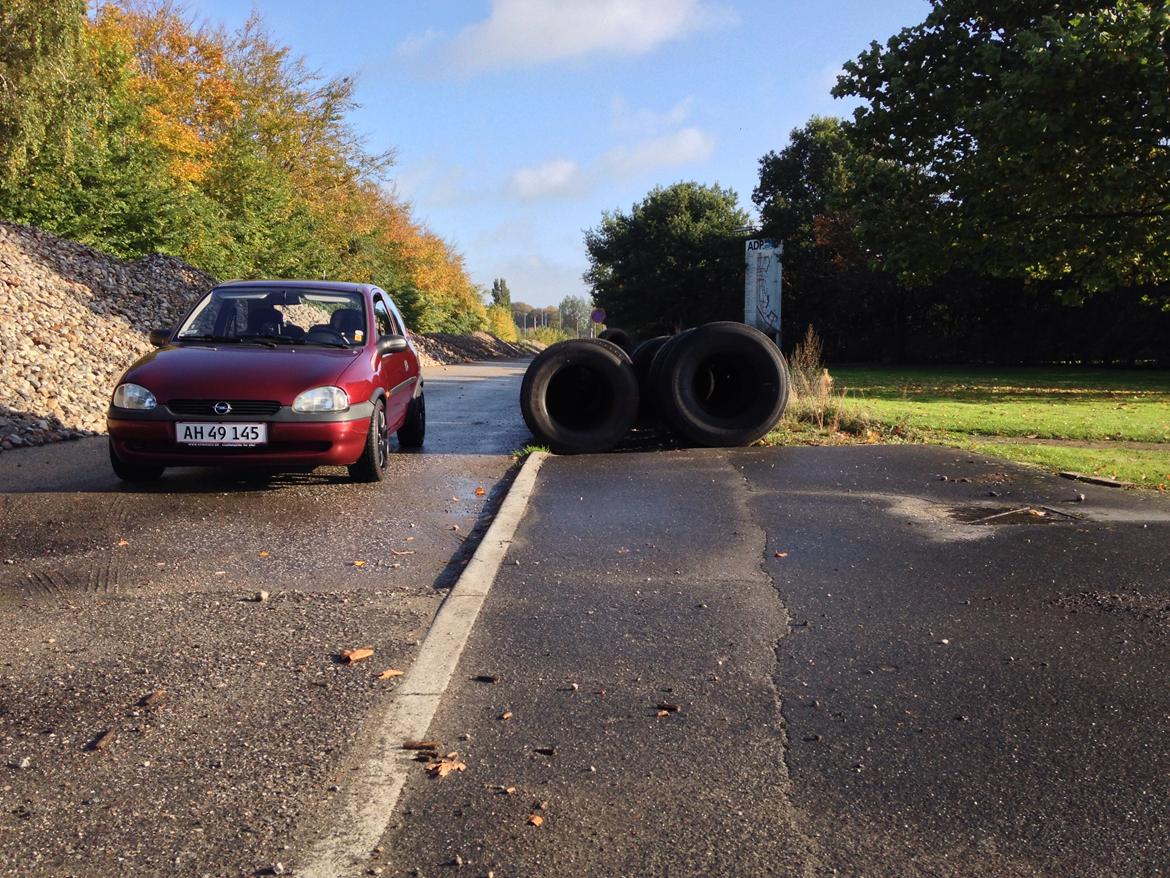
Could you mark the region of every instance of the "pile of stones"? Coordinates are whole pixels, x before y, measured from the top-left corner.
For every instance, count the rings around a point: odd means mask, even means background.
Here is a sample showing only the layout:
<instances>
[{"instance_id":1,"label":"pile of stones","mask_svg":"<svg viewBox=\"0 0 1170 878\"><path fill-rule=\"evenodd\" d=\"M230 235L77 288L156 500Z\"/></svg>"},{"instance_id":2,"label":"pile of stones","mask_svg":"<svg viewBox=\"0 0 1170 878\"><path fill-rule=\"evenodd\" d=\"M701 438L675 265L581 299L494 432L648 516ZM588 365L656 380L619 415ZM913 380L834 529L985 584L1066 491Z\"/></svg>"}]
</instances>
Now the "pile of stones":
<instances>
[{"instance_id":1,"label":"pile of stones","mask_svg":"<svg viewBox=\"0 0 1170 878\"><path fill-rule=\"evenodd\" d=\"M157 254L126 262L87 246L64 240L30 227L0 222L0 451L91 435L103 430L105 413L115 381L129 364L151 348L146 334L150 329L173 325L197 298L215 283L212 277L176 258Z\"/></svg>"}]
</instances>

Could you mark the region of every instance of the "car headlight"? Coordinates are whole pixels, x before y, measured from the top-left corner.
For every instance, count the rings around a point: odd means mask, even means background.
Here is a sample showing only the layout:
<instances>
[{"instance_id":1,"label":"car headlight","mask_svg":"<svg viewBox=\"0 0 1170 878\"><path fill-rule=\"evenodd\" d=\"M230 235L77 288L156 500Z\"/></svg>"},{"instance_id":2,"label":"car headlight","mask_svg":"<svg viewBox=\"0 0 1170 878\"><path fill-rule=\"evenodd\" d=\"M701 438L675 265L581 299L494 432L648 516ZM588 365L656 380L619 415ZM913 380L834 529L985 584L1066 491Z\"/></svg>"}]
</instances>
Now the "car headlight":
<instances>
[{"instance_id":1,"label":"car headlight","mask_svg":"<svg viewBox=\"0 0 1170 878\"><path fill-rule=\"evenodd\" d=\"M157 407L157 400L153 393L144 387L133 383L125 383L118 386L114 392L112 402L115 407L136 410L151 410Z\"/></svg>"},{"instance_id":2,"label":"car headlight","mask_svg":"<svg viewBox=\"0 0 1170 878\"><path fill-rule=\"evenodd\" d=\"M339 387L331 386L326 386L308 390L298 395L294 401L292 407L293 411L301 413L330 412L336 412L343 411L349 408L349 398L346 392Z\"/></svg>"}]
</instances>

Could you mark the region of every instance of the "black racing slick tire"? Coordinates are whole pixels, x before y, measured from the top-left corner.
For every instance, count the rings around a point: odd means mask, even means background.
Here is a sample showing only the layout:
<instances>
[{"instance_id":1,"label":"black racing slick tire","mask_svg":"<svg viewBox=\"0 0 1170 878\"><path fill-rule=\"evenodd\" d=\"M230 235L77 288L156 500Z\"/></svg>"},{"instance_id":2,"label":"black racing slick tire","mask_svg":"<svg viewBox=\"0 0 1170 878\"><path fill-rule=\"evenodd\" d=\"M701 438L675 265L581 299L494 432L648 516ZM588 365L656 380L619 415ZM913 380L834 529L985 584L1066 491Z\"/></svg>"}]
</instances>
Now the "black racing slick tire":
<instances>
[{"instance_id":1,"label":"black racing slick tire","mask_svg":"<svg viewBox=\"0 0 1170 878\"><path fill-rule=\"evenodd\" d=\"M634 423L640 402L637 381L629 356L617 346L604 340L575 339L556 343L539 354L526 370L521 389L521 409L526 424L538 441L563 454L600 452L610 449L620 442Z\"/></svg>"},{"instance_id":2,"label":"black racing slick tire","mask_svg":"<svg viewBox=\"0 0 1170 878\"><path fill-rule=\"evenodd\" d=\"M598 338L608 341L616 345L628 353L633 349L633 340L629 333L623 330L616 328L607 328L598 335Z\"/></svg>"},{"instance_id":3,"label":"black racing slick tire","mask_svg":"<svg viewBox=\"0 0 1170 878\"><path fill-rule=\"evenodd\" d=\"M369 483L382 481L386 475L389 456L389 433L384 400L378 400L371 416L365 443L361 457L347 468L351 479L357 482Z\"/></svg>"},{"instance_id":4,"label":"black racing slick tire","mask_svg":"<svg viewBox=\"0 0 1170 878\"><path fill-rule=\"evenodd\" d=\"M787 404L790 384L787 365L781 352L766 335L742 323L718 322L698 327L662 348L653 365L656 402L666 423L684 439L697 445L723 447L748 445L763 437L779 420Z\"/></svg>"},{"instance_id":5,"label":"black racing slick tire","mask_svg":"<svg viewBox=\"0 0 1170 878\"><path fill-rule=\"evenodd\" d=\"M650 371L655 356L665 343L670 340L671 336L662 335L642 342L635 347L631 355L632 362L638 381L640 396L640 406L639 419L643 421L652 420L655 414L654 396L649 384Z\"/></svg>"},{"instance_id":6,"label":"black racing slick tire","mask_svg":"<svg viewBox=\"0 0 1170 878\"><path fill-rule=\"evenodd\" d=\"M401 448L416 449L423 447L425 437L426 425L425 393L421 393L409 405L406 418L396 434Z\"/></svg>"}]
</instances>

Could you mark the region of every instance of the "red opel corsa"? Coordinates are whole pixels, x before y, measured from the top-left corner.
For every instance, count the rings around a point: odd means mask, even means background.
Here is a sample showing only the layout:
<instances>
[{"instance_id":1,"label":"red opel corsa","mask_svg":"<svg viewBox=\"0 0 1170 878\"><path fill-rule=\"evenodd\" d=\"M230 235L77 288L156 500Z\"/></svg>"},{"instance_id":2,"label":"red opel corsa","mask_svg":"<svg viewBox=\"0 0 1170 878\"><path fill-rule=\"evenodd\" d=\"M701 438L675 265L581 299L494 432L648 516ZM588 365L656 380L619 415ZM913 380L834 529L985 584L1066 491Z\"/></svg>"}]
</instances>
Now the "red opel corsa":
<instances>
[{"instance_id":1,"label":"red opel corsa","mask_svg":"<svg viewBox=\"0 0 1170 878\"><path fill-rule=\"evenodd\" d=\"M401 447L421 447L425 433L425 400L418 358L396 305L382 289L368 285L332 281L234 281L214 287L174 329L153 331L150 337L157 350L142 357L124 373L113 394L107 417L110 460L115 473L125 481L156 480L167 466L251 466L268 468L345 465L356 481L380 481L385 475L391 433L396 431Z\"/></svg>"}]
</instances>

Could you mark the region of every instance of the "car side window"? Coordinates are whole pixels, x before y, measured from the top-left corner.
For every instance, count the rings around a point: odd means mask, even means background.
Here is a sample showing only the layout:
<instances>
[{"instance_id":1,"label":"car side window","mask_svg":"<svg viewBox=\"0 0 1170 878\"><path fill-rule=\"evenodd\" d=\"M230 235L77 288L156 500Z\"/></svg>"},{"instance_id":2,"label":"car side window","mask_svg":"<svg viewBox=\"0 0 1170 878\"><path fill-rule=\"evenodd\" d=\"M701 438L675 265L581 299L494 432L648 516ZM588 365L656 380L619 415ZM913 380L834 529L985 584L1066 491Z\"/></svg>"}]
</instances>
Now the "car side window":
<instances>
[{"instance_id":1,"label":"car side window","mask_svg":"<svg viewBox=\"0 0 1170 878\"><path fill-rule=\"evenodd\" d=\"M407 336L405 325L400 313L392 299L388 299L390 313L399 334Z\"/></svg>"},{"instance_id":2,"label":"car side window","mask_svg":"<svg viewBox=\"0 0 1170 878\"><path fill-rule=\"evenodd\" d=\"M374 312L379 335L395 334L395 331L392 320L386 305L380 297L375 297L374 302Z\"/></svg>"}]
</instances>

